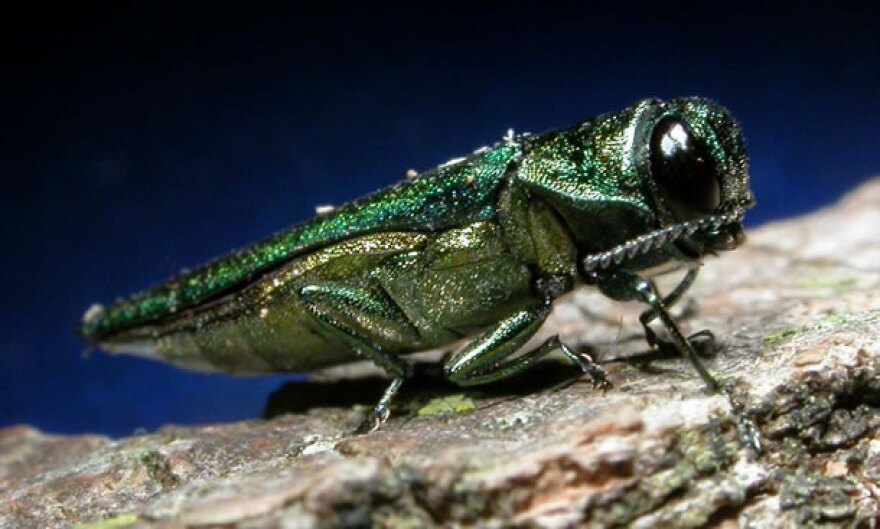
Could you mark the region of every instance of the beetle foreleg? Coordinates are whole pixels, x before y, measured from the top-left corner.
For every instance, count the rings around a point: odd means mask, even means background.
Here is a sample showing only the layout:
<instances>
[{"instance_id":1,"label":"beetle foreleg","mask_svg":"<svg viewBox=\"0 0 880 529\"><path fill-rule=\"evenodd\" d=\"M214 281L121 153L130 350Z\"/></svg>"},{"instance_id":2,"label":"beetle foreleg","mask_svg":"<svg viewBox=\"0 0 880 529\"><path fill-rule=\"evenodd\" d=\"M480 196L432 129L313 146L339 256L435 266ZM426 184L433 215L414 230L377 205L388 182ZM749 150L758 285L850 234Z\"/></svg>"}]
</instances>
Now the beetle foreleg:
<instances>
[{"instance_id":1,"label":"beetle foreleg","mask_svg":"<svg viewBox=\"0 0 880 529\"><path fill-rule=\"evenodd\" d=\"M697 333L689 339L684 338L668 311L667 300L676 301L688 288L696 276L696 270L690 271L672 293L665 299L660 296L653 282L626 270L607 273L593 273L592 278L604 293L613 299L624 301L638 299L648 304L650 308L643 316L643 323L649 343L653 340L652 346L662 344L646 324L654 317L659 317L673 341L669 345L677 350L679 354L691 361L708 388L713 391L721 391L720 385L702 363L691 341L695 337L702 336L703 332ZM758 428L753 421L746 416L742 408L729 393L725 391L731 405L731 412L743 442L752 447L756 453L762 453L762 445Z\"/></svg>"},{"instance_id":2,"label":"beetle foreleg","mask_svg":"<svg viewBox=\"0 0 880 529\"><path fill-rule=\"evenodd\" d=\"M692 286L696 279L700 270L699 266L692 266L674 289L663 298L663 303L667 308L671 308L674 304L678 302L683 294ZM650 308L641 314L640 319L641 323L645 325L657 317L657 310Z\"/></svg>"}]
</instances>

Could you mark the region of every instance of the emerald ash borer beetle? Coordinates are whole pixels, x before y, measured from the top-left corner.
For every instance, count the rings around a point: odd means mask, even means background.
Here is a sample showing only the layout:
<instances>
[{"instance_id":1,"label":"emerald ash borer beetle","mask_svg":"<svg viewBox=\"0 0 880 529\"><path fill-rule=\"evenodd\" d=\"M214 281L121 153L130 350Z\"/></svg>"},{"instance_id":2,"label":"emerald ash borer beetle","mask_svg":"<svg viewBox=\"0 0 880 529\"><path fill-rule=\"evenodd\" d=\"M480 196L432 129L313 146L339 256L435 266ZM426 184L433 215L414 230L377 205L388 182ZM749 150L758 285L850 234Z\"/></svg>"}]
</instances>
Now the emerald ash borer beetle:
<instances>
[{"instance_id":1,"label":"emerald ash borer beetle","mask_svg":"<svg viewBox=\"0 0 880 529\"><path fill-rule=\"evenodd\" d=\"M548 317L554 300L582 284L593 286L615 301L641 300L648 306L641 319L649 346L675 351L689 359L710 389L719 387L696 353L694 343L713 339L709 330L684 338L668 310L693 283L704 255L735 248L743 239L742 218L754 201L749 185L746 152L740 126L725 109L701 97L667 100L647 99L621 111L604 114L569 128L534 135L509 133L501 142L417 175L409 172L406 179L180 275L164 283L104 307L96 304L86 312L79 333L86 341L108 351L161 359L184 368L240 374L306 372L365 358L383 368L393 379L359 431L372 431L388 417L388 406L410 371L405 354L468 340L444 359L444 376L461 387L493 382L522 371L551 351L559 350L600 386L608 385L603 370L587 355L576 352L554 336L533 350L521 350ZM650 278L681 268L687 271L676 288L663 297ZM658 318L668 336L660 338L648 324Z\"/></svg>"}]
</instances>

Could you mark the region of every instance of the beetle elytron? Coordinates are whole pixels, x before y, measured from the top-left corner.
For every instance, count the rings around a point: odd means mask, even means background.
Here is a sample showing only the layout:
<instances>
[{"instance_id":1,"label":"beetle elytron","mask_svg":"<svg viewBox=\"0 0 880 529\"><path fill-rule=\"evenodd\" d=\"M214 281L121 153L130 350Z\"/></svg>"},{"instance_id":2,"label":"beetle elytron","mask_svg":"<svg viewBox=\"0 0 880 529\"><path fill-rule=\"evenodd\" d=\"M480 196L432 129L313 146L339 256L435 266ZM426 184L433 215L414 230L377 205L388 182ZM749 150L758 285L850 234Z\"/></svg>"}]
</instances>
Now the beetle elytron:
<instances>
[{"instance_id":1,"label":"beetle elytron","mask_svg":"<svg viewBox=\"0 0 880 529\"><path fill-rule=\"evenodd\" d=\"M666 310L693 283L703 255L736 247L742 240L742 215L755 202L748 182L747 157L739 125L726 110L703 98L683 98L666 101L647 99L621 111L605 114L568 128L537 135L508 135L502 142L376 192L107 307L96 305L87 312L79 332L85 340L106 350L162 359L185 368L236 373L283 373L306 372L364 357L381 366L394 379L359 431L371 431L388 417L388 405L410 370L402 354L443 346L467 337L470 342L444 360L445 376L464 387L495 381L522 370L550 351L560 350L600 385L607 384L602 368L553 337L532 351L518 352L546 320L555 299L581 284L593 285L614 300L639 300L649 305L641 320L651 347L670 347L691 360L708 386L718 387ZM688 270L680 284L664 299L650 279L654 274L683 266ZM659 338L647 324L658 317L668 333L668 341Z\"/></svg>"}]
</instances>

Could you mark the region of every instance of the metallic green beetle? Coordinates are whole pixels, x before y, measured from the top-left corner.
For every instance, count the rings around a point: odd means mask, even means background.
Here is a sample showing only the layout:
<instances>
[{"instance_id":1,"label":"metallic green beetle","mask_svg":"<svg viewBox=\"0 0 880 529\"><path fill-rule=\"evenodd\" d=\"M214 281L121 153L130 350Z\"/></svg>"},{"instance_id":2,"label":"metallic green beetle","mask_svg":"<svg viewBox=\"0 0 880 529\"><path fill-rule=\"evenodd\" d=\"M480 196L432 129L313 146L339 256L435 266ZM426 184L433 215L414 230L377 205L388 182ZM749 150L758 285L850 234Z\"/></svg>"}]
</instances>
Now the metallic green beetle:
<instances>
[{"instance_id":1,"label":"metallic green beetle","mask_svg":"<svg viewBox=\"0 0 880 529\"><path fill-rule=\"evenodd\" d=\"M296 373L367 358L384 368L394 379L358 431L372 431L388 417L388 405L411 370L401 354L443 346L467 337L471 341L444 360L444 374L456 384L467 386L492 382L521 371L552 350L560 350L599 385L607 385L602 368L553 337L532 351L518 352L546 320L555 299L581 284L594 285L615 301L640 300L649 306L641 319L649 345L674 349L692 361L709 387L718 387L695 353L693 338L713 338L707 330L685 339L666 309L693 283L703 255L736 247L742 240L742 215L755 202L748 181L747 157L740 127L725 109L703 98L683 98L666 101L647 99L621 111L605 114L568 128L533 136L508 134L503 141L355 201L110 306L96 305L87 312L79 332L85 340L106 350L165 360L181 367L235 373ZM689 269L680 284L665 298L660 295L650 277L682 266ZM647 324L658 317L669 334L669 341L660 340Z\"/></svg>"}]
</instances>

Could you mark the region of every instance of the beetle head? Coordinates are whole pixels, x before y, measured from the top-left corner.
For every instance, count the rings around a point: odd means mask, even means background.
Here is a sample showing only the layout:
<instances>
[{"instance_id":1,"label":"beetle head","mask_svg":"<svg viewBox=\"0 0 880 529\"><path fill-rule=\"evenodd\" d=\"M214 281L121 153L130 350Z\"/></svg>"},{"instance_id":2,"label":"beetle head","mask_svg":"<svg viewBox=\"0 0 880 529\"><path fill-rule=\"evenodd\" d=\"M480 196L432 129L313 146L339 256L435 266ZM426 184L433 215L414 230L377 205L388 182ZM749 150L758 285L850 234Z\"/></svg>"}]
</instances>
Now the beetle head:
<instances>
[{"instance_id":1,"label":"beetle head","mask_svg":"<svg viewBox=\"0 0 880 529\"><path fill-rule=\"evenodd\" d=\"M706 253L736 248L744 239L741 221L745 210L754 205L754 197L749 187L748 164L743 136L739 125L726 109L705 99L683 98L665 102L653 101L649 103L650 110L641 115L641 136L631 155L638 171L650 177L641 179L645 196L652 203L661 227L688 223L702 226L672 241L685 256L696 258Z\"/></svg>"},{"instance_id":2,"label":"beetle head","mask_svg":"<svg viewBox=\"0 0 880 529\"><path fill-rule=\"evenodd\" d=\"M601 257L601 262L618 264L647 253L654 253L654 259L698 259L704 254L736 247L743 239L741 223L745 210L755 203L749 187L747 157L740 127L725 109L705 99L682 98L668 101L648 99L621 111L602 115L569 129L541 135L531 142L518 172L518 178L530 191L551 204L568 226L584 255Z\"/></svg>"}]
</instances>

